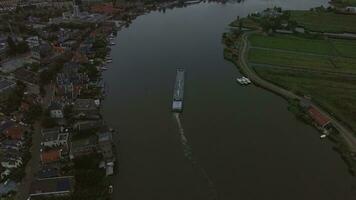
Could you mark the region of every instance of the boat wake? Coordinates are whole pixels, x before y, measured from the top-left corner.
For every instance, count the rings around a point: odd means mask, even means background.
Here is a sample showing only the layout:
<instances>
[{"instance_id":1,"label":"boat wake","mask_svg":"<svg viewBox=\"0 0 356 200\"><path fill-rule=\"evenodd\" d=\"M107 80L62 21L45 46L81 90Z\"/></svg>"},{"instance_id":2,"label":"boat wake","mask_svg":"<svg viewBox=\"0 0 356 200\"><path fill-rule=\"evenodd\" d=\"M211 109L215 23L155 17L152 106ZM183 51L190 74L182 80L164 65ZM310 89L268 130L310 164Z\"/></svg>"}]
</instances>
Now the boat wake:
<instances>
[{"instance_id":1,"label":"boat wake","mask_svg":"<svg viewBox=\"0 0 356 200\"><path fill-rule=\"evenodd\" d=\"M176 120L178 126L181 142L183 149L185 157L190 161L194 169L198 172L201 177L205 179L205 180L208 184L209 190L209 196L210 196L212 200L218 200L218 194L213 182L205 170L197 161L193 156L192 153L192 149L185 135L183 127L181 122L179 113L174 113L174 116Z\"/></svg>"}]
</instances>

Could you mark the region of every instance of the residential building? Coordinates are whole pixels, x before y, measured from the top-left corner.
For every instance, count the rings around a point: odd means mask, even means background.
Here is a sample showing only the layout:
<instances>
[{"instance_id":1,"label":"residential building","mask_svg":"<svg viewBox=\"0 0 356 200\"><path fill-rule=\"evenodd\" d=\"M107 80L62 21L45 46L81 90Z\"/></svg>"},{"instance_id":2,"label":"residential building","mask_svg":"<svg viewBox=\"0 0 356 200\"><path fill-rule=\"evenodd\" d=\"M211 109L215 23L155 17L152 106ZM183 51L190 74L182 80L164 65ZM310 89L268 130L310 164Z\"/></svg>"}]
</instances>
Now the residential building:
<instances>
[{"instance_id":1,"label":"residential building","mask_svg":"<svg viewBox=\"0 0 356 200\"><path fill-rule=\"evenodd\" d=\"M5 153L9 153L9 151L10 149L19 151L23 146L23 142L21 140L17 140L5 139L0 142L0 146L1 150L5 151Z\"/></svg>"},{"instance_id":2,"label":"residential building","mask_svg":"<svg viewBox=\"0 0 356 200\"><path fill-rule=\"evenodd\" d=\"M45 147L56 147L63 146L68 147L68 143L69 135L68 129L65 129L61 127L59 127L56 128L42 129L42 140L41 144Z\"/></svg>"},{"instance_id":3,"label":"residential building","mask_svg":"<svg viewBox=\"0 0 356 200\"><path fill-rule=\"evenodd\" d=\"M24 138L24 131L20 126L16 125L14 126L10 126L12 127L7 128L2 132L5 137L10 139L13 140L23 140Z\"/></svg>"},{"instance_id":4,"label":"residential building","mask_svg":"<svg viewBox=\"0 0 356 200\"><path fill-rule=\"evenodd\" d=\"M63 105L59 103L55 102L51 102L51 103L48 109L50 113L50 117L52 118L59 119L65 118L64 117Z\"/></svg>"},{"instance_id":5,"label":"residential building","mask_svg":"<svg viewBox=\"0 0 356 200\"><path fill-rule=\"evenodd\" d=\"M11 92L12 91L16 88L16 83L12 81L6 79L0 78L0 101L2 101L6 100L9 95Z\"/></svg>"},{"instance_id":6,"label":"residential building","mask_svg":"<svg viewBox=\"0 0 356 200\"><path fill-rule=\"evenodd\" d=\"M2 158L1 162L1 166L3 166L5 168L11 169L20 167L22 164L22 158L20 157L14 157L6 156Z\"/></svg>"},{"instance_id":7,"label":"residential building","mask_svg":"<svg viewBox=\"0 0 356 200\"><path fill-rule=\"evenodd\" d=\"M50 149L52 150L42 151L40 155L41 161L44 164L52 163L53 162L57 162L61 160L62 156L61 152L63 151L60 149Z\"/></svg>"},{"instance_id":8,"label":"residential building","mask_svg":"<svg viewBox=\"0 0 356 200\"><path fill-rule=\"evenodd\" d=\"M86 120L84 121L78 121L74 123L73 128L74 129L80 131L78 132L85 131L101 128L99 127L102 127L103 123L103 121L101 120Z\"/></svg>"},{"instance_id":9,"label":"residential building","mask_svg":"<svg viewBox=\"0 0 356 200\"><path fill-rule=\"evenodd\" d=\"M103 131L105 132L99 132L98 135L98 153L100 153L104 156L102 157L106 160L114 158L113 157L112 145L113 139L112 133L108 131Z\"/></svg>"},{"instance_id":10,"label":"residential building","mask_svg":"<svg viewBox=\"0 0 356 200\"><path fill-rule=\"evenodd\" d=\"M74 177L70 176L65 176L67 177L56 177L52 178L38 179L32 182L30 189L29 195L29 199L37 197L47 197L64 196L69 195L73 192L74 188Z\"/></svg>"},{"instance_id":11,"label":"residential building","mask_svg":"<svg viewBox=\"0 0 356 200\"><path fill-rule=\"evenodd\" d=\"M327 127L331 122L330 118L329 118L321 113L321 112L316 109L316 108L312 106L308 109L308 113L309 115L316 124L318 127L323 128L323 129Z\"/></svg>"},{"instance_id":12,"label":"residential building","mask_svg":"<svg viewBox=\"0 0 356 200\"><path fill-rule=\"evenodd\" d=\"M72 141L70 151L70 158L73 159L76 157L84 156L85 155L89 155L96 152L97 148L97 138L94 134L93 136L90 136L90 137Z\"/></svg>"},{"instance_id":13,"label":"residential building","mask_svg":"<svg viewBox=\"0 0 356 200\"><path fill-rule=\"evenodd\" d=\"M74 111L78 113L82 113L86 115L90 114L94 114L98 113L98 106L94 99L77 99L74 103Z\"/></svg>"}]
</instances>

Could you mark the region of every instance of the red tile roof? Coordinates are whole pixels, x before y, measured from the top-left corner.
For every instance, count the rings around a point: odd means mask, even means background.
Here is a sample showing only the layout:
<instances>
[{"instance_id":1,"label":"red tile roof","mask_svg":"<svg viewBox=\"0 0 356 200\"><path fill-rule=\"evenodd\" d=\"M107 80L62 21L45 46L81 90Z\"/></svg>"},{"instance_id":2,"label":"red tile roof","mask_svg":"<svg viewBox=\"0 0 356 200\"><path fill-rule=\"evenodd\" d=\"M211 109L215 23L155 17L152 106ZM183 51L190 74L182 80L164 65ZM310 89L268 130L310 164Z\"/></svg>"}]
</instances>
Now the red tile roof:
<instances>
[{"instance_id":1,"label":"red tile roof","mask_svg":"<svg viewBox=\"0 0 356 200\"><path fill-rule=\"evenodd\" d=\"M310 116L318 125L322 127L328 124L329 122L330 124L330 119L326 116L325 116L319 112L316 108L312 107L311 106L308 110L308 112Z\"/></svg>"},{"instance_id":2,"label":"red tile roof","mask_svg":"<svg viewBox=\"0 0 356 200\"><path fill-rule=\"evenodd\" d=\"M5 132L3 132L5 136L10 138L14 140L19 140L23 139L23 131L20 127L14 126L7 129L3 131Z\"/></svg>"},{"instance_id":3,"label":"red tile roof","mask_svg":"<svg viewBox=\"0 0 356 200\"><path fill-rule=\"evenodd\" d=\"M111 3L105 3L101 4L97 4L92 6L91 9L92 12L102 13L109 14L118 13L120 10L116 8L113 7Z\"/></svg>"},{"instance_id":4,"label":"red tile roof","mask_svg":"<svg viewBox=\"0 0 356 200\"><path fill-rule=\"evenodd\" d=\"M48 163L52 162L59 161L61 156L61 151L59 149L55 149L53 150L45 151L41 153L41 161L44 163Z\"/></svg>"}]
</instances>

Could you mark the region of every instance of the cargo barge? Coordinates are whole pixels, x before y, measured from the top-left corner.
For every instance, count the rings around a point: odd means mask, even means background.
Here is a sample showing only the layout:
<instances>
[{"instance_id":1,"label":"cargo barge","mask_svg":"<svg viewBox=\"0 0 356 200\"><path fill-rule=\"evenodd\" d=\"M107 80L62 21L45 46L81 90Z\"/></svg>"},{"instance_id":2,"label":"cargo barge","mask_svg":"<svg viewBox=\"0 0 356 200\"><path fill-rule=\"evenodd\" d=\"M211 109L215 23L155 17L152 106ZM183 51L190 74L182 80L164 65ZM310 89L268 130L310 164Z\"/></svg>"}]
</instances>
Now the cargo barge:
<instances>
[{"instance_id":1,"label":"cargo barge","mask_svg":"<svg viewBox=\"0 0 356 200\"><path fill-rule=\"evenodd\" d=\"M185 70L181 68L178 68L177 71L176 80L174 88L173 100L172 105L172 111L175 112L182 112L183 110L184 89Z\"/></svg>"}]
</instances>

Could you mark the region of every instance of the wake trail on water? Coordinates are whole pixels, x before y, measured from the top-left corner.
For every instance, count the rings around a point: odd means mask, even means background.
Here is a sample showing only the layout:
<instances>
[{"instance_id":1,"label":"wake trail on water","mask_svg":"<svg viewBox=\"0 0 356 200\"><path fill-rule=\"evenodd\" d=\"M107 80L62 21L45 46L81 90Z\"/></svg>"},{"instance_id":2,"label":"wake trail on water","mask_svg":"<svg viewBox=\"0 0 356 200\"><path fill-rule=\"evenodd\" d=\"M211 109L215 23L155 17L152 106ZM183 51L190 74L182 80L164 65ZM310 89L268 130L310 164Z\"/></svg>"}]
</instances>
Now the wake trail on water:
<instances>
[{"instance_id":1,"label":"wake trail on water","mask_svg":"<svg viewBox=\"0 0 356 200\"><path fill-rule=\"evenodd\" d=\"M193 156L192 154L192 150L191 146L188 141L185 135L183 127L181 122L179 113L174 113L174 117L175 117L177 123L180 136L181 142L183 149L185 157L190 161L194 169L198 172L201 177L205 179L205 180L208 184L209 190L209 196L210 196L212 200L218 200L218 194L213 182L205 170L197 161Z\"/></svg>"}]
</instances>

